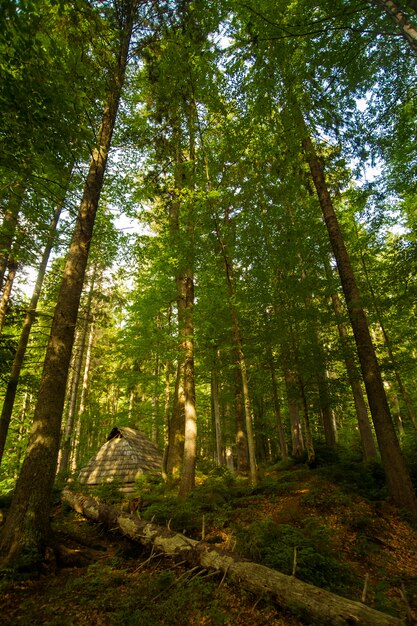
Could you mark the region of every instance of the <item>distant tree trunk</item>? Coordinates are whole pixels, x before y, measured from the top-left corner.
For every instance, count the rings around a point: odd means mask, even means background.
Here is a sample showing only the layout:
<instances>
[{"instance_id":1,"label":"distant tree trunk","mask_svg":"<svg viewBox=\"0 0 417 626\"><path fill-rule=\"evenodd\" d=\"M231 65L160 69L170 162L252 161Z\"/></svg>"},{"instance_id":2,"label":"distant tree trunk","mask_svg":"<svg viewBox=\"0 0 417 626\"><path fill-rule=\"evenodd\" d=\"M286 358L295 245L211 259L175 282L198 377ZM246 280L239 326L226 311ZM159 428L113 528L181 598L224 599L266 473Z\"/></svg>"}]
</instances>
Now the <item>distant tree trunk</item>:
<instances>
[{"instance_id":1,"label":"distant tree trunk","mask_svg":"<svg viewBox=\"0 0 417 626\"><path fill-rule=\"evenodd\" d=\"M217 349L215 352L211 375L211 389L212 407L216 449L216 464L222 467L225 463L225 461L220 414L219 393L219 386L217 370Z\"/></svg>"},{"instance_id":2,"label":"distant tree trunk","mask_svg":"<svg viewBox=\"0 0 417 626\"><path fill-rule=\"evenodd\" d=\"M183 375L183 363L178 361L173 400L172 410L168 425L168 448L166 452L166 472L168 476L179 477L184 453L185 412L185 405Z\"/></svg>"},{"instance_id":3,"label":"distant tree trunk","mask_svg":"<svg viewBox=\"0 0 417 626\"><path fill-rule=\"evenodd\" d=\"M91 239L110 146L126 69L127 58L137 2L127 0L119 9L120 25L120 47L96 145L92 152L92 156L67 260L52 324L28 448L16 486L9 513L0 535L0 545L1 563L3 567L18 566L23 563L35 565L41 561L49 540L50 528L49 518L50 502L58 455L63 405L76 323Z\"/></svg>"},{"instance_id":4,"label":"distant tree trunk","mask_svg":"<svg viewBox=\"0 0 417 626\"><path fill-rule=\"evenodd\" d=\"M313 465L315 461L315 453L312 435L307 399L305 391L305 386L300 375L298 375L298 383L303 410L304 423L305 437L305 445L307 453L307 461L309 465Z\"/></svg>"},{"instance_id":5,"label":"distant tree trunk","mask_svg":"<svg viewBox=\"0 0 417 626\"><path fill-rule=\"evenodd\" d=\"M241 376L239 372L238 366L233 368L234 391L235 409L236 436L237 456L237 470L239 474L243 474L247 472L249 464L247 440L244 425L244 411L242 393L242 385Z\"/></svg>"},{"instance_id":6,"label":"distant tree trunk","mask_svg":"<svg viewBox=\"0 0 417 626\"><path fill-rule=\"evenodd\" d=\"M90 285L84 317L79 340L78 351L74 363L74 373L71 386L68 414L65 429L64 435L61 442L60 455L57 472L59 474L65 474L68 470L70 457L71 447L76 419L76 413L81 377L82 367L87 340L88 328L90 321L91 309L95 280L95 270L94 268Z\"/></svg>"},{"instance_id":7,"label":"distant tree trunk","mask_svg":"<svg viewBox=\"0 0 417 626\"><path fill-rule=\"evenodd\" d=\"M360 255L362 268L365 276L367 286L371 296L373 308L374 308L382 334L385 346L392 365L399 392L404 403L408 417L413 426L414 429L417 433L417 419L411 399L404 384L400 373L389 336L384 323L383 316L380 309L375 291L369 276L367 264L362 249ZM400 421L396 420L399 427L399 432L405 432Z\"/></svg>"},{"instance_id":8,"label":"distant tree trunk","mask_svg":"<svg viewBox=\"0 0 417 626\"><path fill-rule=\"evenodd\" d=\"M256 485L257 481L257 475L255 449L255 444L252 423L252 411L246 363L243 348L243 342L238 313L234 305L235 297L235 287L234 283L232 262L228 255L225 243L222 239L218 224L216 219L215 227L219 246L223 258L229 297L229 306L232 323L234 347L237 358L241 376L246 431L249 466L249 472L251 484ZM226 214L226 222L229 218Z\"/></svg>"},{"instance_id":9,"label":"distant tree trunk","mask_svg":"<svg viewBox=\"0 0 417 626\"><path fill-rule=\"evenodd\" d=\"M56 231L63 205L63 199L58 204L53 218L49 227L48 238L39 267L37 278L28 308L26 312L20 337L18 346L15 354L10 377L8 381L0 419L0 465L3 456L7 434L12 414L20 376L32 327L35 317L38 303L50 255L53 245Z\"/></svg>"},{"instance_id":10,"label":"distant tree trunk","mask_svg":"<svg viewBox=\"0 0 417 626\"><path fill-rule=\"evenodd\" d=\"M296 459L302 456L304 449L304 444L301 427L298 402L299 395L294 373L286 367L284 373L284 378L286 386L287 399L290 422L292 447L291 456Z\"/></svg>"},{"instance_id":11,"label":"distant tree trunk","mask_svg":"<svg viewBox=\"0 0 417 626\"><path fill-rule=\"evenodd\" d=\"M11 257L9 257L8 265L7 267L8 271L6 280L2 296L0 303L0 335L3 329L6 317L7 309L10 298L13 285L17 270L17 262Z\"/></svg>"},{"instance_id":12,"label":"distant tree trunk","mask_svg":"<svg viewBox=\"0 0 417 626\"><path fill-rule=\"evenodd\" d=\"M336 291L333 290L331 296L332 304L335 315L346 371L351 389L354 402L359 431L363 455L363 461L368 462L374 460L377 456L377 452L369 419L367 407L361 385L357 373L357 365L355 360L353 351L350 346L348 334L346 326L343 322L343 313L342 304ZM332 274L330 264L326 261L326 272L329 279Z\"/></svg>"},{"instance_id":13,"label":"distant tree trunk","mask_svg":"<svg viewBox=\"0 0 417 626\"><path fill-rule=\"evenodd\" d=\"M81 440L82 420L82 416L84 415L86 408L87 397L89 382L91 363L92 350L94 341L95 333L94 320L93 318L90 328L85 360L82 385L80 399L78 415L76 420L75 435L73 439L71 450L71 458L70 462L71 472L74 472L78 468L79 448Z\"/></svg>"},{"instance_id":14,"label":"distant tree trunk","mask_svg":"<svg viewBox=\"0 0 417 626\"><path fill-rule=\"evenodd\" d=\"M400 507L405 508L417 519L417 500L410 477L394 429L379 367L369 330L359 291L339 224L334 210L332 200L327 185L321 161L317 156L312 140L307 134L302 143L313 181L316 189L336 261L355 339L373 421L390 494L393 501Z\"/></svg>"},{"instance_id":15,"label":"distant tree trunk","mask_svg":"<svg viewBox=\"0 0 417 626\"><path fill-rule=\"evenodd\" d=\"M184 407L185 424L184 437L184 453L182 466L179 496L183 497L187 496L194 487L195 479L195 470L197 443L197 418L195 400L194 354L194 341L193 337L194 333L193 315L194 297L194 283L192 274L189 272L186 277L186 284L185 288L186 302L183 346L185 355L184 364L184 398L185 402Z\"/></svg>"},{"instance_id":16,"label":"distant tree trunk","mask_svg":"<svg viewBox=\"0 0 417 626\"><path fill-rule=\"evenodd\" d=\"M276 377L275 368L273 360L272 354L271 352L268 361L271 374L271 378L273 398L274 411L277 429L279 437L280 451L282 460L288 460L288 448L284 428L281 412L280 402L278 392L278 387Z\"/></svg>"},{"instance_id":17,"label":"distant tree trunk","mask_svg":"<svg viewBox=\"0 0 417 626\"><path fill-rule=\"evenodd\" d=\"M24 176L10 191L10 199L6 208L0 232L0 290L2 291L4 287L5 274L6 272L18 222L18 218L26 188L27 176Z\"/></svg>"}]
</instances>

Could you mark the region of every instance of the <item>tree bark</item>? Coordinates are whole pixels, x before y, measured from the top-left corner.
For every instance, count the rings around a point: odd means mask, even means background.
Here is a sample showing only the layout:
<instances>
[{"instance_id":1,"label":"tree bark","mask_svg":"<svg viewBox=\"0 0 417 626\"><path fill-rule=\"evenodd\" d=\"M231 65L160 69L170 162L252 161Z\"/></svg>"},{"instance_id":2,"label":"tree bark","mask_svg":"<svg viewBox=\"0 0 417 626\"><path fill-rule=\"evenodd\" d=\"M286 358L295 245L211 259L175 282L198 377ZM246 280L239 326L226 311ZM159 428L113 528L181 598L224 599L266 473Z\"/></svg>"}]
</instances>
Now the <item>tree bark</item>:
<instances>
[{"instance_id":1,"label":"tree bark","mask_svg":"<svg viewBox=\"0 0 417 626\"><path fill-rule=\"evenodd\" d=\"M379 367L358 288L340 227L336 216L321 162L318 158L311 138L306 135L302 143L313 181L315 186L337 265L355 339L372 417L390 495L396 505L409 511L413 518L417 520L417 500L410 477L394 429Z\"/></svg>"},{"instance_id":2,"label":"tree bark","mask_svg":"<svg viewBox=\"0 0 417 626\"><path fill-rule=\"evenodd\" d=\"M384 9L398 27L401 33L415 54L417 54L417 30L415 26L411 24L407 16L402 9L400 5L392 0L371 0L372 4L379 6ZM409 4L413 4L410 1Z\"/></svg>"},{"instance_id":3,"label":"tree bark","mask_svg":"<svg viewBox=\"0 0 417 626\"><path fill-rule=\"evenodd\" d=\"M404 621L373 609L360 602L356 602L339 596L262 565L241 558L235 554L217 549L202 541L200 542L143 520L132 514L124 513L119 509L101 504L89 497L65 490L62 495L62 501L93 521L99 522L109 529L116 529L124 535L146 546L151 546L166 556L187 562L191 565L222 573L241 587L261 597L268 596L281 607L293 613L307 615L308 623L315 623L325 626L406 626Z\"/></svg>"},{"instance_id":4,"label":"tree bark","mask_svg":"<svg viewBox=\"0 0 417 626\"><path fill-rule=\"evenodd\" d=\"M41 561L49 540L50 528L49 519L50 501L56 469L65 392L77 317L96 213L104 178L106 164L126 69L127 58L136 9L136 1L128 1L121 7L120 40L117 58L96 146L93 150L88 173L71 243L52 323L30 438L26 454L16 486L9 514L0 536L1 566L34 566Z\"/></svg>"}]
</instances>

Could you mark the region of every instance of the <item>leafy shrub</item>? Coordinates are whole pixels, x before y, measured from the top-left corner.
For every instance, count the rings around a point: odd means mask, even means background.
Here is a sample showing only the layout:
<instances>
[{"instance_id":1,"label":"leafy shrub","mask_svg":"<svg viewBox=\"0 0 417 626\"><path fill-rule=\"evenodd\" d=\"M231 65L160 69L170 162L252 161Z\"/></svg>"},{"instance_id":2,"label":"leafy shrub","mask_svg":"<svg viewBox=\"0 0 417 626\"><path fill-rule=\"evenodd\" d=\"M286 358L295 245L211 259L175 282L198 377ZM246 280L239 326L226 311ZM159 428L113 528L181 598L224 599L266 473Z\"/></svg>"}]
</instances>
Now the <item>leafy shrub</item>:
<instances>
[{"instance_id":1,"label":"leafy shrub","mask_svg":"<svg viewBox=\"0 0 417 626\"><path fill-rule=\"evenodd\" d=\"M255 522L248 528L236 532L238 550L249 558L259 561L288 575L292 574L295 550L297 554L297 561L296 576L302 580L337 593L346 593L349 587L355 583L347 565L340 558L340 554L334 555L332 551L332 538L331 531L317 519L309 518L302 529L286 524L276 525L271 519Z\"/></svg>"},{"instance_id":2,"label":"leafy shrub","mask_svg":"<svg viewBox=\"0 0 417 626\"><path fill-rule=\"evenodd\" d=\"M341 460L339 464L317 469L319 473L328 477L332 481L340 485L346 493L355 493L370 501L381 500L387 498L387 492L384 472L382 466L379 462L367 463L352 462L348 458Z\"/></svg>"}]
</instances>

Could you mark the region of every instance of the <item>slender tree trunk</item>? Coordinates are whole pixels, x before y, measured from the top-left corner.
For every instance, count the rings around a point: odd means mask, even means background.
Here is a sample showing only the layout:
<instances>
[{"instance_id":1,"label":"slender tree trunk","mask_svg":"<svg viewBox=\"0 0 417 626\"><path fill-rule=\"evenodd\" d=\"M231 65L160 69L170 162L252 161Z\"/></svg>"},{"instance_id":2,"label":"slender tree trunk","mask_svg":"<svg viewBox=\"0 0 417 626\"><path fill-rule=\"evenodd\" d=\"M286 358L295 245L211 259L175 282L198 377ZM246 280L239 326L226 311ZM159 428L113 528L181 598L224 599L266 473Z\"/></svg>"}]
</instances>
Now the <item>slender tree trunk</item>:
<instances>
[{"instance_id":1,"label":"slender tree trunk","mask_svg":"<svg viewBox=\"0 0 417 626\"><path fill-rule=\"evenodd\" d=\"M235 295L235 288L234 284L232 263L227 253L226 246L221 236L216 219L216 233L221 253L223 258L226 276L226 280L229 297L229 305L232 322L233 338L236 353L241 376L247 442L250 480L254 486L257 482L257 476L255 446L252 423L252 411L246 363L243 348L243 341L238 314L234 305Z\"/></svg>"},{"instance_id":2,"label":"slender tree trunk","mask_svg":"<svg viewBox=\"0 0 417 626\"><path fill-rule=\"evenodd\" d=\"M236 365L233 369L234 390L235 412L236 434L237 458L237 470L239 474L245 474L248 470L249 464L247 439L244 427L244 410L242 394L242 381L239 368ZM238 358L236 355L236 361L238 364Z\"/></svg>"},{"instance_id":3,"label":"slender tree trunk","mask_svg":"<svg viewBox=\"0 0 417 626\"><path fill-rule=\"evenodd\" d=\"M91 364L92 350L94 341L95 333L94 318L91 323L88 341L85 361L79 407L78 415L76 420L75 435L73 439L71 451L71 458L70 462L71 472L75 472L78 466L81 439L82 421L82 417L86 410L87 397L89 382Z\"/></svg>"},{"instance_id":4,"label":"slender tree trunk","mask_svg":"<svg viewBox=\"0 0 417 626\"><path fill-rule=\"evenodd\" d=\"M9 257L12 247L18 222L18 218L23 199L26 189L26 176L16 183L15 187L11 189L9 202L5 212L0 232L0 290L3 290L6 270L8 265Z\"/></svg>"},{"instance_id":5,"label":"slender tree trunk","mask_svg":"<svg viewBox=\"0 0 417 626\"><path fill-rule=\"evenodd\" d=\"M417 419L411 399L401 377L397 362L388 333L386 329L381 311L378 303L376 294L369 276L368 269L363 252L361 249L360 254L362 268L365 276L367 286L371 296L373 308L374 308L383 337L385 346L392 365L399 392L405 406L407 413L407 415L415 430L417 433ZM398 430L404 432L401 426Z\"/></svg>"},{"instance_id":6,"label":"slender tree trunk","mask_svg":"<svg viewBox=\"0 0 417 626\"><path fill-rule=\"evenodd\" d=\"M225 465L225 460L222 436L222 432L220 416L219 391L219 385L217 371L217 354L215 353L211 376L211 388L212 406L216 448L216 465L221 466Z\"/></svg>"},{"instance_id":7,"label":"slender tree trunk","mask_svg":"<svg viewBox=\"0 0 417 626\"><path fill-rule=\"evenodd\" d=\"M93 151L79 211L56 306L46 353L41 381L28 448L16 486L10 510L0 537L1 564L5 566L36 564L41 560L49 540L50 530L49 518L50 502L57 462L63 406L79 305L96 214L121 93L124 80L131 33L133 27L136 2L126 2L120 11L127 10L129 14L120 29L120 48L98 136L97 144Z\"/></svg>"},{"instance_id":8,"label":"slender tree trunk","mask_svg":"<svg viewBox=\"0 0 417 626\"><path fill-rule=\"evenodd\" d=\"M304 443L302 433L299 413L298 400L299 396L294 374L289 369L285 369L284 376L286 387L288 407L290 421L292 446L291 455L294 458L299 458L302 456L304 449Z\"/></svg>"},{"instance_id":9,"label":"slender tree trunk","mask_svg":"<svg viewBox=\"0 0 417 626\"><path fill-rule=\"evenodd\" d=\"M0 335L3 329L6 317L8 303L10 298L13 285L17 270L17 262L13 258L9 257L8 266L8 272L2 296L0 303Z\"/></svg>"},{"instance_id":10,"label":"slender tree trunk","mask_svg":"<svg viewBox=\"0 0 417 626\"><path fill-rule=\"evenodd\" d=\"M87 300L86 309L80 335L78 350L74 363L74 373L71 388L68 413L65 429L64 436L61 443L60 455L57 474L65 474L68 470L70 455L75 423L76 423L76 413L82 367L87 340L88 328L90 321L91 309L95 280L95 269L94 269Z\"/></svg>"},{"instance_id":11,"label":"slender tree trunk","mask_svg":"<svg viewBox=\"0 0 417 626\"><path fill-rule=\"evenodd\" d=\"M355 360L353 351L350 346L348 334L346 326L343 322L343 313L342 304L337 293L333 289L331 297L333 309L335 314L338 331L346 370L353 397L363 453L363 461L368 462L374 460L377 456L377 452L369 419L367 407L357 371L357 365ZM326 273L330 280L332 273L329 262L326 262Z\"/></svg>"},{"instance_id":12,"label":"slender tree trunk","mask_svg":"<svg viewBox=\"0 0 417 626\"><path fill-rule=\"evenodd\" d=\"M390 494L394 502L400 507L406 508L417 520L417 500L411 481L394 429L378 363L356 281L342 234L328 189L321 162L317 156L311 138L307 135L303 141L303 146L306 158L317 193L337 265L355 339L373 421Z\"/></svg>"},{"instance_id":13,"label":"slender tree trunk","mask_svg":"<svg viewBox=\"0 0 417 626\"><path fill-rule=\"evenodd\" d=\"M183 381L183 363L178 361L173 401L172 411L168 426L168 448L166 454L166 472L168 476L177 477L180 475L182 461L184 453L185 412L184 384Z\"/></svg>"},{"instance_id":14,"label":"slender tree trunk","mask_svg":"<svg viewBox=\"0 0 417 626\"><path fill-rule=\"evenodd\" d=\"M35 318L37 307L50 255L53 245L55 235L63 204L63 199L57 207L49 228L48 239L41 260L35 285L27 311L24 320L19 342L14 359L10 376L7 386L0 419L0 465L3 456L6 439L15 401L20 375L24 360L32 326Z\"/></svg>"},{"instance_id":15,"label":"slender tree trunk","mask_svg":"<svg viewBox=\"0 0 417 626\"><path fill-rule=\"evenodd\" d=\"M279 401L278 388L275 370L272 353L270 353L268 361L271 374L271 378L273 398L274 411L279 438L281 458L283 460L288 460L288 448L284 428L281 412L280 399Z\"/></svg>"},{"instance_id":16,"label":"slender tree trunk","mask_svg":"<svg viewBox=\"0 0 417 626\"><path fill-rule=\"evenodd\" d=\"M193 276L191 271L186 274L185 295L186 299L185 308L184 340L183 344L184 352L184 398L185 402L184 407L185 414L184 449L179 496L183 497L187 496L194 487L195 479L195 470L197 443L197 418L195 402L194 354L194 341L193 337L194 333L193 315L194 297L194 285Z\"/></svg>"},{"instance_id":17,"label":"slender tree trunk","mask_svg":"<svg viewBox=\"0 0 417 626\"><path fill-rule=\"evenodd\" d=\"M337 433L335 415L331 405L331 402L329 390L329 378L328 374L322 365L325 365L322 363L319 364L320 369L318 376L318 388L320 408L322 417L325 439L326 445L331 448L335 448L337 443Z\"/></svg>"},{"instance_id":18,"label":"slender tree trunk","mask_svg":"<svg viewBox=\"0 0 417 626\"><path fill-rule=\"evenodd\" d=\"M313 465L315 461L315 453L312 435L311 431L311 427L309 414L306 394L304 385L300 375L298 375L298 383L303 410L304 423L305 439L305 445L307 453L307 462L309 465Z\"/></svg>"}]
</instances>

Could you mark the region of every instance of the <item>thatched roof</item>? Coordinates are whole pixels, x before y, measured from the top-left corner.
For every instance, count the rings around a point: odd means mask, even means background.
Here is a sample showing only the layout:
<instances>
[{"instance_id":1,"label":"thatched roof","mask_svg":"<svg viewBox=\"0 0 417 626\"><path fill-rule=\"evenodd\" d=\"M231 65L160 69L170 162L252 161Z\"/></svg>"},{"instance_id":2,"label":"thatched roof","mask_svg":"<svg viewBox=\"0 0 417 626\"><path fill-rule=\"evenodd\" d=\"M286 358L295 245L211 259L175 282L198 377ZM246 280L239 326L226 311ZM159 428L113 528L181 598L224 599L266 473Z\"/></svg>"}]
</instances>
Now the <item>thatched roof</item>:
<instances>
[{"instance_id":1,"label":"thatched roof","mask_svg":"<svg viewBox=\"0 0 417 626\"><path fill-rule=\"evenodd\" d=\"M79 478L80 483L93 485L94 484L109 483L115 481L122 483L133 483L138 475L145 473L155 473L161 471L162 455L156 446L142 432L130 427L121 427L112 429L106 442L84 468L80 471Z\"/></svg>"}]
</instances>

